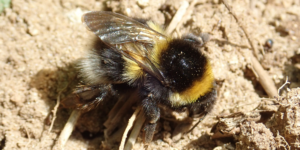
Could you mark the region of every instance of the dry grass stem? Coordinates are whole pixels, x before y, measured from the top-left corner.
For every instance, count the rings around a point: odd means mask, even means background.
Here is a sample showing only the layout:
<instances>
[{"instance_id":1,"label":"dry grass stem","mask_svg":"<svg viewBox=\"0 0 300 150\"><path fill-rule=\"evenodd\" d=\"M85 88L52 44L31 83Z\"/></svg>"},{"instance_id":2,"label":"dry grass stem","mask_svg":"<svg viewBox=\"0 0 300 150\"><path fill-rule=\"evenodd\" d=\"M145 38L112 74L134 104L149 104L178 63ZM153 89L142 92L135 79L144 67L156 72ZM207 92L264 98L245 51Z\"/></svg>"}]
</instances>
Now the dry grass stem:
<instances>
[{"instance_id":1,"label":"dry grass stem","mask_svg":"<svg viewBox=\"0 0 300 150\"><path fill-rule=\"evenodd\" d=\"M278 90L278 96L280 96L280 90L286 85L291 83L288 81L288 77L286 77L286 81L285 82Z\"/></svg>"},{"instance_id":2,"label":"dry grass stem","mask_svg":"<svg viewBox=\"0 0 300 150\"><path fill-rule=\"evenodd\" d=\"M129 137L125 145L124 150L131 150L136 141L137 138L143 125L145 121L145 117L143 111L141 111L138 116L133 128Z\"/></svg>"},{"instance_id":3,"label":"dry grass stem","mask_svg":"<svg viewBox=\"0 0 300 150\"><path fill-rule=\"evenodd\" d=\"M138 114L140 113L141 107L138 107L133 114L129 120L126 128L123 134L123 135L119 149L119 150L123 150L125 145L125 140L126 142L127 135L129 131L132 127L134 122L136 119Z\"/></svg>"},{"instance_id":4,"label":"dry grass stem","mask_svg":"<svg viewBox=\"0 0 300 150\"><path fill-rule=\"evenodd\" d=\"M134 103L136 103L136 102L138 98L138 91L135 91L131 93L131 94L124 104L118 111L115 115L116 116L110 116L114 118L109 118L110 122L107 122L105 126L106 126L107 129L105 131L105 136L108 137L110 136L117 126L119 126L119 122L123 119L124 115L131 109Z\"/></svg>"},{"instance_id":5,"label":"dry grass stem","mask_svg":"<svg viewBox=\"0 0 300 150\"><path fill-rule=\"evenodd\" d=\"M55 149L60 150L64 148L64 146L69 138L75 126L77 121L81 114L81 111L79 110L73 110L72 113L64 127L53 149L55 150L57 150Z\"/></svg>"},{"instance_id":6,"label":"dry grass stem","mask_svg":"<svg viewBox=\"0 0 300 150\"><path fill-rule=\"evenodd\" d=\"M256 59L254 56L250 56L252 63L254 71L256 72L258 76L258 80L270 98L271 97L277 96L277 91L276 87L274 83L268 74L263 68L257 59L258 58L257 56L258 52L256 48L255 48L251 39L248 33L241 22L239 20L237 16L228 4L226 0L222 0L223 3L230 13L235 19L240 28L242 29L250 45L254 52L253 52L256 57Z\"/></svg>"},{"instance_id":7,"label":"dry grass stem","mask_svg":"<svg viewBox=\"0 0 300 150\"><path fill-rule=\"evenodd\" d=\"M253 68L257 74L258 76L258 80L268 95L268 96L273 98L273 97L277 96L277 91L276 87L274 83L268 74L263 68L256 58L253 55L249 57L253 58L252 59L252 64Z\"/></svg>"},{"instance_id":8,"label":"dry grass stem","mask_svg":"<svg viewBox=\"0 0 300 150\"><path fill-rule=\"evenodd\" d=\"M184 15L181 19L176 26L175 30L178 31L180 30L178 28L189 19L194 9L196 4L198 1L199 0L193 0L187 9L187 10ZM179 32L177 32L178 36L181 35ZM171 31L170 33L172 33Z\"/></svg>"},{"instance_id":9,"label":"dry grass stem","mask_svg":"<svg viewBox=\"0 0 300 150\"><path fill-rule=\"evenodd\" d=\"M111 121L118 112L122 107L128 98L129 95L124 95L120 96L120 97L117 102L110 111L108 115L108 119L105 121L104 126L108 127L110 125Z\"/></svg>"},{"instance_id":10,"label":"dry grass stem","mask_svg":"<svg viewBox=\"0 0 300 150\"><path fill-rule=\"evenodd\" d=\"M183 17L186 12L189 5L190 4L186 1L183 1L181 6L177 11L168 27L166 28L166 32L167 34L171 34L175 29L180 21L181 21Z\"/></svg>"}]
</instances>

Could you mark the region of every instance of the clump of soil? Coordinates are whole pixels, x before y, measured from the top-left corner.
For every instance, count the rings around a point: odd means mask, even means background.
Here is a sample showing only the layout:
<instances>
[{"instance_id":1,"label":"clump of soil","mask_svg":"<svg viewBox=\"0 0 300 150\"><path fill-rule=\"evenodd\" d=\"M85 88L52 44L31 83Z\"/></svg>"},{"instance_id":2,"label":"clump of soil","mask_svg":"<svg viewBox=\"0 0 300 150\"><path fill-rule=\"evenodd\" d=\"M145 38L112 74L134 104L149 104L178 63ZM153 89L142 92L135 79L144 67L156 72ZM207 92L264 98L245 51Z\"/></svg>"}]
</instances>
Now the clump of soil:
<instances>
[{"instance_id":1,"label":"clump of soil","mask_svg":"<svg viewBox=\"0 0 300 150\"><path fill-rule=\"evenodd\" d=\"M267 122L267 126L273 133L275 135L278 137L278 142L280 142L276 145L279 147L286 148L290 147L291 149L295 149L299 148L300 144L299 140L300 136L300 89L298 88L294 88L286 94L277 98L279 105L278 111L276 111L271 119Z\"/></svg>"},{"instance_id":2,"label":"clump of soil","mask_svg":"<svg viewBox=\"0 0 300 150\"><path fill-rule=\"evenodd\" d=\"M295 149L299 148L299 132L300 132L298 124L299 124L299 100L300 88L295 88L290 90L282 96L272 99L272 103L267 104L264 102L262 102L261 106L249 113L244 113L240 112L231 114L226 116L218 116L218 122L213 129L214 134L212 137L215 139L227 137L233 137L236 141L236 149ZM265 107L262 105L273 105L273 108L269 109L271 107ZM270 102L270 99L266 100Z\"/></svg>"},{"instance_id":3,"label":"clump of soil","mask_svg":"<svg viewBox=\"0 0 300 150\"><path fill-rule=\"evenodd\" d=\"M275 144L275 140L271 131L268 129L261 123L256 124L255 122L245 122L241 125L240 129L241 131L239 135L237 135L236 140L238 141L236 144L236 148L237 150L254 149L262 149L260 150L274 149L276 148Z\"/></svg>"}]
</instances>

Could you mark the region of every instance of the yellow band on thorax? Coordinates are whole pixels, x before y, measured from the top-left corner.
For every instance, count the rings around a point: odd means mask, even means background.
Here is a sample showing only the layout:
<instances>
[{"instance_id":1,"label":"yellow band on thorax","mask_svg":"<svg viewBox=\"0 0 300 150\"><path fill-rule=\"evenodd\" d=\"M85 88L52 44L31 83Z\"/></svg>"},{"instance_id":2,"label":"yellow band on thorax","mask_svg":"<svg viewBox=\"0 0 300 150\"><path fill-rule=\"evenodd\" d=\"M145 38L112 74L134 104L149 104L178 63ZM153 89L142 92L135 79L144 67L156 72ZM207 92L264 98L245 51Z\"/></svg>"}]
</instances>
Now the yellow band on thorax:
<instances>
[{"instance_id":1,"label":"yellow band on thorax","mask_svg":"<svg viewBox=\"0 0 300 150\"><path fill-rule=\"evenodd\" d=\"M213 87L214 77L213 75L211 66L209 62L208 62L206 66L206 70L203 75L199 80L195 81L191 87L184 91L179 93L171 93L169 97L171 102L172 106L177 107L175 106L180 106L192 103L196 101L202 96L212 91Z\"/></svg>"}]
</instances>

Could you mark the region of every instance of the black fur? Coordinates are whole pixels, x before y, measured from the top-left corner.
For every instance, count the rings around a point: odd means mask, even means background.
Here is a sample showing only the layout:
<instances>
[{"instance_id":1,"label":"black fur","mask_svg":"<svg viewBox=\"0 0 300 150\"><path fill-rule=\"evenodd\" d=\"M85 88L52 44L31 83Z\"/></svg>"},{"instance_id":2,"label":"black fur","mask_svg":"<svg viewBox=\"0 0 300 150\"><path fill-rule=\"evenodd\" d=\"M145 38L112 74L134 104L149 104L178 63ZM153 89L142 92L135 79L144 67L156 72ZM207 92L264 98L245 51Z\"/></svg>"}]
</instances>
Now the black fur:
<instances>
[{"instance_id":1,"label":"black fur","mask_svg":"<svg viewBox=\"0 0 300 150\"><path fill-rule=\"evenodd\" d=\"M164 102L162 101L168 100L169 94L168 96L169 92L170 89L166 87L163 85L162 84L159 80L154 77L150 75L147 75L146 79L146 83L144 85L144 91L145 89L148 93L152 93L159 103Z\"/></svg>"},{"instance_id":2,"label":"black fur","mask_svg":"<svg viewBox=\"0 0 300 150\"><path fill-rule=\"evenodd\" d=\"M173 39L169 44L168 48L162 52L161 57L160 55L161 65L165 73L165 76L170 83L170 86L174 92L180 92L184 91L190 87L191 87L194 81L200 79L203 75L205 71L205 68L207 64L207 59L198 49L198 48L193 46L193 42L187 40L177 39Z\"/></svg>"},{"instance_id":3,"label":"black fur","mask_svg":"<svg viewBox=\"0 0 300 150\"><path fill-rule=\"evenodd\" d=\"M101 62L99 62L102 67L104 74L105 72L105 77L109 80L113 82L123 82L122 77L122 75L124 71L124 65L125 61L122 57L122 55L115 50L111 48L106 45L98 38L96 39L94 43L94 49L96 52L101 58Z\"/></svg>"},{"instance_id":4,"label":"black fur","mask_svg":"<svg viewBox=\"0 0 300 150\"><path fill-rule=\"evenodd\" d=\"M195 102L186 106L188 108L190 113L189 113L191 117L198 117L204 115L212 110L213 107L215 103L217 97L217 92L215 88L213 88L212 91L211 91L203 96L202 96Z\"/></svg>"}]
</instances>

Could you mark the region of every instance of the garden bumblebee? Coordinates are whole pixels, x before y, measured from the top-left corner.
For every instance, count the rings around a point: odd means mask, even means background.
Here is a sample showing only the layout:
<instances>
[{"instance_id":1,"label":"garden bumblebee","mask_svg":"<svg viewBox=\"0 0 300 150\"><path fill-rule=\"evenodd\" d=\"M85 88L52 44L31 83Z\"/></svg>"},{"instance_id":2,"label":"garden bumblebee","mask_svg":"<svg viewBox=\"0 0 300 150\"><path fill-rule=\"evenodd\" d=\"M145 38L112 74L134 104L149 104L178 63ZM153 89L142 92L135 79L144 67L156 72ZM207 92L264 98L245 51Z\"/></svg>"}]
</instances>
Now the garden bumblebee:
<instances>
[{"instance_id":1,"label":"garden bumblebee","mask_svg":"<svg viewBox=\"0 0 300 150\"><path fill-rule=\"evenodd\" d=\"M67 107L74 107L82 109L90 109L100 103L103 99L107 99L111 95L116 94L115 86L122 85L137 89L139 94L140 104L146 117L146 121L144 127L145 133L144 142L148 143L152 140L156 125L160 117L160 110L158 105L164 105L178 111L182 108L188 108L189 112L191 116L203 117L206 113L210 111L216 98L216 94L214 78L211 65L208 59L200 50L207 38L196 37L194 34L189 34L180 38L173 38L167 35L161 27L150 21L138 20L127 17L116 13L101 11L93 11L87 13L82 16L82 20L90 31L100 38L94 50L90 50L87 55L79 64L80 71L80 75L86 84L88 85L78 88L61 103Z\"/></svg>"}]
</instances>

